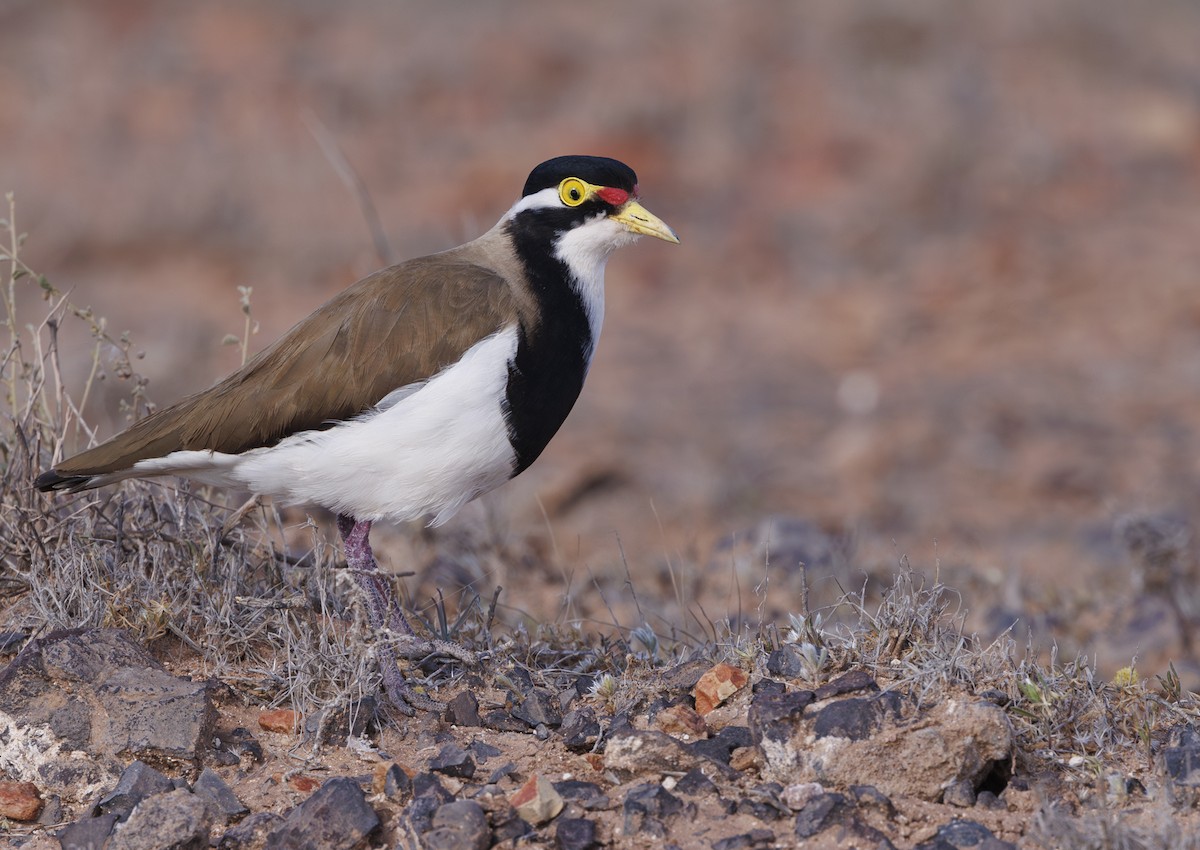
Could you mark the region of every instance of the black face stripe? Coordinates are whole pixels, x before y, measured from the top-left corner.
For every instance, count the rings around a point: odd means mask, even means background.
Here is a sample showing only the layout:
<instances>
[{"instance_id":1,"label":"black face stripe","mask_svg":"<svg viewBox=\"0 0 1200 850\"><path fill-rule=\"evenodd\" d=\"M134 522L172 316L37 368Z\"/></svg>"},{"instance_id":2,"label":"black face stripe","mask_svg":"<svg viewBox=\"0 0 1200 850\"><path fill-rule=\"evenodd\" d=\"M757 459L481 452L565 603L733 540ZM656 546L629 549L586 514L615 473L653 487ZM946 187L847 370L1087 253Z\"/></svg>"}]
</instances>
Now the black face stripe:
<instances>
[{"instance_id":1,"label":"black face stripe","mask_svg":"<svg viewBox=\"0 0 1200 850\"><path fill-rule=\"evenodd\" d=\"M516 353L511 363L503 407L511 443L516 454L515 475L527 468L541 453L567 417L582 388L593 343L590 326L581 298L571 284L569 268L554 256L554 244L559 234L572 225L574 219L585 217L579 207L568 210L539 210L521 214L508 223L508 229L540 309L540 319L533 328L521 324Z\"/></svg>"},{"instance_id":2,"label":"black face stripe","mask_svg":"<svg viewBox=\"0 0 1200 850\"><path fill-rule=\"evenodd\" d=\"M544 189L556 187L566 178L575 177L594 185L621 189L634 195L637 185L637 176L632 169L620 161L605 157L579 156L561 156L542 163L530 173L521 196L528 196Z\"/></svg>"}]
</instances>

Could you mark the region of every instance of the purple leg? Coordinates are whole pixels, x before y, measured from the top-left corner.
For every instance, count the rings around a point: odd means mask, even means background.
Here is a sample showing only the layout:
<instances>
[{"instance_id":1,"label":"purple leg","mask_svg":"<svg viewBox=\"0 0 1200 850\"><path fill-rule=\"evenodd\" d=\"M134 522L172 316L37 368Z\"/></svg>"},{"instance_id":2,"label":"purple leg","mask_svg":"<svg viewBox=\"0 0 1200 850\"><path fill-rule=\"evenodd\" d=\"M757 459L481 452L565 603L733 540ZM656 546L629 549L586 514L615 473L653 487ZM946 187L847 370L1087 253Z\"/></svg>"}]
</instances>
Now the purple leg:
<instances>
[{"instance_id":1,"label":"purple leg","mask_svg":"<svg viewBox=\"0 0 1200 850\"><path fill-rule=\"evenodd\" d=\"M348 566L366 595L368 602L369 621L374 628L381 628L385 625L396 633L411 636L415 633L400 608L391 590L391 586L379 572L369 541L369 533L372 525L371 521L357 521L345 515L338 515L337 522Z\"/></svg>"},{"instance_id":2,"label":"purple leg","mask_svg":"<svg viewBox=\"0 0 1200 850\"><path fill-rule=\"evenodd\" d=\"M390 585L379 572L369 542L370 521L357 522L351 517L339 515L337 521L349 569L366 596L368 620L371 627L376 630L387 628L398 634L412 636L413 632L394 597ZM414 707L430 708L434 702L414 693L403 677L398 666L392 642L384 638L379 644L379 661L386 691L391 702L402 713L412 716Z\"/></svg>"}]
</instances>

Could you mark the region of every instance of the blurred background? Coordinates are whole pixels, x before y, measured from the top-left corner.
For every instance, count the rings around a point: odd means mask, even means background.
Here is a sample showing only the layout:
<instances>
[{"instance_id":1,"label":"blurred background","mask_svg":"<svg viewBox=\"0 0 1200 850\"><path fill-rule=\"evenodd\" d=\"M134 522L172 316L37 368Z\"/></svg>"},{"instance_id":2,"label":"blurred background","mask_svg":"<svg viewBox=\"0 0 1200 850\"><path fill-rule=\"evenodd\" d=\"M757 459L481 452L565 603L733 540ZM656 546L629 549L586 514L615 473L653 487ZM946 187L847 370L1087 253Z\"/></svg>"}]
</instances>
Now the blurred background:
<instances>
[{"instance_id":1,"label":"blurred background","mask_svg":"<svg viewBox=\"0 0 1200 850\"><path fill-rule=\"evenodd\" d=\"M242 333L238 286L253 287L254 351L379 263L358 205L309 129L323 125L365 182L397 259L449 248L487 229L516 198L531 166L563 152L614 155L637 169L646 205L680 233L682 246L640 243L609 263L607 322L587 388L566 426L533 469L434 536L403 529L380 541L384 557L437 583L473 569L507 587L506 602L538 619L580 617L692 629L729 614L750 623L801 609L800 561L806 562L814 606L871 581L887 583L903 562L960 590L970 625L989 639L1015 623L1014 635L1098 655L1102 667L1161 673L1170 659L1196 688L1190 636L1199 594L1193 541L1200 460L1200 5L1185 0L1009 0L1003 3L855 0L749 5L702 0L584 3L345 0L0 2L0 189L15 191L26 262L135 339L152 400L162 404L212 383L241 362L223 337ZM107 381L92 414L105 437L123 426L120 381ZM80 382L87 366L85 332L67 369Z\"/></svg>"}]
</instances>

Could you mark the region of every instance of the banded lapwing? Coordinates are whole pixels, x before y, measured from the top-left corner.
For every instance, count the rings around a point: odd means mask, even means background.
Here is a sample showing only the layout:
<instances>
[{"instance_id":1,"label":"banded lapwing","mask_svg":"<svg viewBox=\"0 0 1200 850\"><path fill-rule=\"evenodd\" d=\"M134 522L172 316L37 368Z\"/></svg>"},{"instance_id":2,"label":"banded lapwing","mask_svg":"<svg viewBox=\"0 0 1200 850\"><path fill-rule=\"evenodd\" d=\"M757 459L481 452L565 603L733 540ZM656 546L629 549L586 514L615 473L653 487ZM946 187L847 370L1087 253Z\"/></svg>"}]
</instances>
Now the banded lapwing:
<instances>
[{"instance_id":1,"label":"banded lapwing","mask_svg":"<svg viewBox=\"0 0 1200 850\"><path fill-rule=\"evenodd\" d=\"M368 539L372 522L428 519L438 526L473 499L496 488L531 465L567 417L580 392L596 347L604 312L604 269L612 251L645 235L678 243L672 229L640 205L635 171L615 159L567 155L539 164L529 175L521 197L486 234L461 246L379 270L340 293L223 381L143 419L109 441L56 464L35 481L40 490L80 491L127 479L173 475L272 497L283 503L318 505L335 513L347 563L366 594L371 627L411 636L412 630L377 567ZM433 705L405 684L389 642L383 641L380 661L389 698L402 711Z\"/></svg>"}]
</instances>

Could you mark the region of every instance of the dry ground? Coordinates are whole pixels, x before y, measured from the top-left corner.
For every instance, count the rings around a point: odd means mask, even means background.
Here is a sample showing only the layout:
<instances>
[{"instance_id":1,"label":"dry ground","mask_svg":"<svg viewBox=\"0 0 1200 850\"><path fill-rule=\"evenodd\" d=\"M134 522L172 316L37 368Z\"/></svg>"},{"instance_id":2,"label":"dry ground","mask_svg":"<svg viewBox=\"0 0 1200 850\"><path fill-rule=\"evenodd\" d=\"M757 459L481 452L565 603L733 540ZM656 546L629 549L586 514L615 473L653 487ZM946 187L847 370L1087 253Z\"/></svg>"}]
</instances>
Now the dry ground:
<instances>
[{"instance_id":1,"label":"dry ground","mask_svg":"<svg viewBox=\"0 0 1200 850\"><path fill-rule=\"evenodd\" d=\"M208 4L139 0L53 4L14 1L0 6L0 189L17 191L27 262L135 340L152 399L161 403L214 381L241 357L222 337L243 333L237 286L251 286L257 348L379 262L356 205L307 128L314 119L328 129L365 181L397 258L438 250L481 232L508 206L534 163L565 151L616 155L637 168L648 206L676 227L683 246L641 245L612 261L605 333L584 396L559 436L531 471L433 537L411 528L380 535L378 548L397 570L415 569L414 599L468 579L484 593L501 583L510 619L652 626L702 636L711 620L775 623L801 607L796 560L810 561L815 605L863 584L887 585L901 558L962 592L969 626L988 640L1011 625L1038 648L1088 653L1105 676L1135 660L1144 676L1163 674L1172 661L1188 687L1200 689L1200 665L1192 652L1198 566L1192 543L1200 469L1200 325L1195 275L1200 259L1200 7L1184 1L826 2L761 6L691 1L589 4L395 2ZM126 384L111 378L101 386L90 414L104 436L121 427ZM79 387L87 364L86 340L64 340L67 379ZM760 531L771 516L794 519L788 534Z\"/></svg>"}]
</instances>

